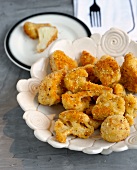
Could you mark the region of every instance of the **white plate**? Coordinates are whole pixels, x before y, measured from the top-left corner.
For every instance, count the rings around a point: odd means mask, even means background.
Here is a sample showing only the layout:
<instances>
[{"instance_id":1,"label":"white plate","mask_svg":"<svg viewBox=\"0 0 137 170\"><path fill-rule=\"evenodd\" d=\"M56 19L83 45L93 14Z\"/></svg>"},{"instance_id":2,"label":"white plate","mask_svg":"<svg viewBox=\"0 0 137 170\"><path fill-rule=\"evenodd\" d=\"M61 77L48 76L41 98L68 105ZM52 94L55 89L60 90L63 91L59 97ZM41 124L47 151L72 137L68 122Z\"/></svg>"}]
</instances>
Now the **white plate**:
<instances>
[{"instance_id":1,"label":"white plate","mask_svg":"<svg viewBox=\"0 0 137 170\"><path fill-rule=\"evenodd\" d=\"M6 53L9 58L13 63L22 68L29 71L31 67L31 65L35 62L41 57L46 56L49 48L43 52L41 53L37 53L35 49L36 49L36 45L38 40L34 40L30 39L27 35L26 36L23 30L23 26L26 21L28 21L36 23L50 23L55 26L56 26L59 32L58 39L63 39L61 38L73 40L82 37L90 36L91 35L90 31L86 25L83 22L76 18L67 14L52 12L48 12L50 13L40 13L26 17L14 25L7 34L5 38L4 45Z\"/></svg>"},{"instance_id":2,"label":"white plate","mask_svg":"<svg viewBox=\"0 0 137 170\"><path fill-rule=\"evenodd\" d=\"M94 134L88 139L82 139L71 136L67 137L67 142L63 144L56 141L53 130L54 125L55 121L58 116L58 114L64 110L62 105L56 105L51 107L47 106L43 106L38 103L37 98L37 88L44 77L46 75L49 73L49 58L43 57L36 62L32 65L30 73L31 73L31 78L27 80L25 79L19 80L17 84L17 89L19 93L17 96L17 100L20 106L24 111L23 119L25 120L27 125L34 130L34 134L40 141L47 142L54 147L59 148L67 148L72 150L81 151L87 154L96 154L100 153L105 154L109 154L113 152L119 152L124 151L130 149L137 149L137 116L134 121L135 122L133 126L131 126L130 135L127 139L117 143L110 143L103 140L100 135L97 129ZM93 34L90 38L86 37L78 39L74 41L66 40L59 40L54 43L49 50L49 54L56 50L62 50L68 55L79 62L79 54L84 50L88 51L98 58L105 54L109 54L115 58L120 66L124 60L124 55L129 52L132 52L137 57L137 43L131 40L128 35L124 32L115 28L113 28L109 30L103 35L97 34Z\"/></svg>"}]
</instances>

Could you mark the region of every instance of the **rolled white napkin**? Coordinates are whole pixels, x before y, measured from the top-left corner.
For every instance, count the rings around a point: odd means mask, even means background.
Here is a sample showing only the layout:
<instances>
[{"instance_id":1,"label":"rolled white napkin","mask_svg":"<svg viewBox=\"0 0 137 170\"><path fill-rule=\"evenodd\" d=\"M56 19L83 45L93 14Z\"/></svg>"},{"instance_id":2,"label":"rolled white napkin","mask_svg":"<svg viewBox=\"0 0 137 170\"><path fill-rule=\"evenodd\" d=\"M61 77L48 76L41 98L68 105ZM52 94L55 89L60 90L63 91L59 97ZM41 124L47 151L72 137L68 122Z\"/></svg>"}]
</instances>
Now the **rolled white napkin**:
<instances>
[{"instance_id":1,"label":"rolled white napkin","mask_svg":"<svg viewBox=\"0 0 137 170\"><path fill-rule=\"evenodd\" d=\"M137 40L137 25L136 27L137 21L136 23L137 17L137 0L96 0L97 5L100 7L101 13L101 27L91 27L89 11L90 6L93 5L94 0L73 0L74 6L74 15L81 20L88 26L91 31L91 33L101 33L101 34L108 30L108 29L112 27L116 27L121 29L129 33L132 39Z\"/></svg>"}]
</instances>

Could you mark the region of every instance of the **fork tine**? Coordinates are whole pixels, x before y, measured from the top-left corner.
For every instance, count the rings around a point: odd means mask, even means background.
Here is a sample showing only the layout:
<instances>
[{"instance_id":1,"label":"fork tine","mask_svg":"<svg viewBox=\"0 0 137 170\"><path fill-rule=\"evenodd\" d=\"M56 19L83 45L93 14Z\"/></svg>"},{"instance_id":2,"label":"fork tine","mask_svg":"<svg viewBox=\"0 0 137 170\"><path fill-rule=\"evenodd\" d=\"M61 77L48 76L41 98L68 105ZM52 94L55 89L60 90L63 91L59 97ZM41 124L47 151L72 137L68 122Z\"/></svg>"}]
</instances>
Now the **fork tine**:
<instances>
[{"instance_id":1,"label":"fork tine","mask_svg":"<svg viewBox=\"0 0 137 170\"><path fill-rule=\"evenodd\" d=\"M90 12L90 19L91 27L93 27L93 25L92 14Z\"/></svg>"},{"instance_id":2,"label":"fork tine","mask_svg":"<svg viewBox=\"0 0 137 170\"><path fill-rule=\"evenodd\" d=\"M96 27L101 27L101 15L100 11L93 11L90 13L90 17L91 27L98 26Z\"/></svg>"},{"instance_id":3,"label":"fork tine","mask_svg":"<svg viewBox=\"0 0 137 170\"><path fill-rule=\"evenodd\" d=\"M98 12L96 12L96 24L97 28L99 25L99 21Z\"/></svg>"},{"instance_id":4,"label":"fork tine","mask_svg":"<svg viewBox=\"0 0 137 170\"><path fill-rule=\"evenodd\" d=\"M91 12L90 20L91 24L91 27L95 26L100 27L101 25L101 17L100 12Z\"/></svg>"},{"instance_id":5,"label":"fork tine","mask_svg":"<svg viewBox=\"0 0 137 170\"><path fill-rule=\"evenodd\" d=\"M100 28L101 26L101 12L99 10L99 22L100 20L99 24L100 22Z\"/></svg>"},{"instance_id":6,"label":"fork tine","mask_svg":"<svg viewBox=\"0 0 137 170\"><path fill-rule=\"evenodd\" d=\"M100 15L98 11L97 14L97 26L100 27L100 19L99 15Z\"/></svg>"},{"instance_id":7,"label":"fork tine","mask_svg":"<svg viewBox=\"0 0 137 170\"><path fill-rule=\"evenodd\" d=\"M93 12L93 17L94 25L95 27L97 23L96 22L96 12Z\"/></svg>"}]
</instances>

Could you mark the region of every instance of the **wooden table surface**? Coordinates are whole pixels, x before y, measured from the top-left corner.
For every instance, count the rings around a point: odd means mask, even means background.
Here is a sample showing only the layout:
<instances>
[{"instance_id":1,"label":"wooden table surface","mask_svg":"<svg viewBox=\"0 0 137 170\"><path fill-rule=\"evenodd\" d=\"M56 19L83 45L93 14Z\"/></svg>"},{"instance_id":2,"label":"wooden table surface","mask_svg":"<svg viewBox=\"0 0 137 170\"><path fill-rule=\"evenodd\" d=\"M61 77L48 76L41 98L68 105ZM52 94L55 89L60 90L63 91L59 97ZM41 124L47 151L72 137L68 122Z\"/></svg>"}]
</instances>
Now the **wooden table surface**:
<instances>
[{"instance_id":1,"label":"wooden table surface","mask_svg":"<svg viewBox=\"0 0 137 170\"><path fill-rule=\"evenodd\" d=\"M123 170L133 170L137 169L137 150L129 150L122 152L117 153L115 152L107 156L99 154L95 155L91 155L85 154L81 152L73 151L66 149L58 149L54 148L47 143L42 142L35 138L33 134L33 130L28 127L22 118L23 111L18 104L16 98L17 92L16 88L16 84L19 79L27 79L30 77L30 73L18 67L10 61L5 52L4 47L4 39L7 32L16 22L25 17L29 15L41 12L61 12L73 15L73 5L72 0L24 0L20 1L16 0L0 0L0 170L63 170L84 170L88 169L103 170L114 170L118 169Z\"/></svg>"}]
</instances>

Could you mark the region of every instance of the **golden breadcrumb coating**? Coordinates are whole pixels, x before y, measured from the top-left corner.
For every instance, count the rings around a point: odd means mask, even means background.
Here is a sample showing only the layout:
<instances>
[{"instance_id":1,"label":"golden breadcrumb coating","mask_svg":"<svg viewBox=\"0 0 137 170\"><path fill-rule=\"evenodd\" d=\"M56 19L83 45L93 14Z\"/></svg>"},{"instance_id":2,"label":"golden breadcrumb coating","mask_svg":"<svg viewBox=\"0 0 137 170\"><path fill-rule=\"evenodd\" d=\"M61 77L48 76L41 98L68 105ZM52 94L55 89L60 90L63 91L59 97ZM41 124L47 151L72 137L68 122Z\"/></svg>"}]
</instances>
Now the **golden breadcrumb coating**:
<instances>
[{"instance_id":1,"label":"golden breadcrumb coating","mask_svg":"<svg viewBox=\"0 0 137 170\"><path fill-rule=\"evenodd\" d=\"M52 71L56 71L62 69L66 69L68 70L78 67L78 66L77 62L68 56L62 51L61 50L57 50L53 52L50 56L50 64Z\"/></svg>"},{"instance_id":2,"label":"golden breadcrumb coating","mask_svg":"<svg viewBox=\"0 0 137 170\"><path fill-rule=\"evenodd\" d=\"M71 91L67 92L64 94L62 94L62 103L65 109L70 110L72 109L80 111L84 111L88 108L90 107L91 110L91 108L90 104L91 106L90 100L91 102L91 97L96 96L100 96L100 95L105 93L108 92L112 92L111 89L111 88L100 85L95 84L91 83L92 88L90 88L90 90L79 91L79 92L73 94Z\"/></svg>"},{"instance_id":3,"label":"golden breadcrumb coating","mask_svg":"<svg viewBox=\"0 0 137 170\"><path fill-rule=\"evenodd\" d=\"M70 131L71 127L72 126L68 126L63 123L65 122L62 122L59 118L55 123L54 128L55 134L56 132L56 140L60 142L61 143L65 143L67 138L67 136L71 135L71 129Z\"/></svg>"},{"instance_id":4,"label":"golden breadcrumb coating","mask_svg":"<svg viewBox=\"0 0 137 170\"><path fill-rule=\"evenodd\" d=\"M101 137L105 140L109 142L117 142L121 141L125 139L129 136L130 132L130 128L129 124L127 120L124 116L120 115L111 115L113 116L108 116L101 125L101 130L100 128L101 133Z\"/></svg>"},{"instance_id":5,"label":"golden breadcrumb coating","mask_svg":"<svg viewBox=\"0 0 137 170\"><path fill-rule=\"evenodd\" d=\"M95 105L96 104L94 104L90 102L90 103L89 107L85 110L85 113L90 116L92 116L92 110Z\"/></svg>"},{"instance_id":6,"label":"golden breadcrumb coating","mask_svg":"<svg viewBox=\"0 0 137 170\"><path fill-rule=\"evenodd\" d=\"M95 94L93 95L94 97L99 96L104 93L110 92L111 94L113 91L113 89L112 88L101 85L96 84L94 83L89 82L85 83L84 87L83 85L81 89L83 90L87 90L92 92L93 93Z\"/></svg>"},{"instance_id":7,"label":"golden breadcrumb coating","mask_svg":"<svg viewBox=\"0 0 137 170\"><path fill-rule=\"evenodd\" d=\"M121 78L120 67L116 61L115 59L108 55L104 55L106 56L102 56L100 59L100 60L97 61L94 66L94 72L96 76L100 79L101 83L105 86L110 86L111 84L119 82L120 78Z\"/></svg>"},{"instance_id":8,"label":"golden breadcrumb coating","mask_svg":"<svg viewBox=\"0 0 137 170\"><path fill-rule=\"evenodd\" d=\"M117 95L110 93L105 93L101 95L97 98L96 105L93 107L92 112L93 118L97 120L103 120L109 116L112 115L124 115L125 109L125 102L123 98Z\"/></svg>"},{"instance_id":9,"label":"golden breadcrumb coating","mask_svg":"<svg viewBox=\"0 0 137 170\"><path fill-rule=\"evenodd\" d=\"M38 37L38 30L40 27L51 26L51 24L49 23L39 23L25 22L23 26L24 31L29 37L33 39L37 39Z\"/></svg>"},{"instance_id":10,"label":"golden breadcrumb coating","mask_svg":"<svg viewBox=\"0 0 137 170\"><path fill-rule=\"evenodd\" d=\"M65 91L63 83L64 75L65 77L66 71L64 70L58 70L60 71L53 72L45 77L42 81L39 87L38 95L38 99L39 103L43 105L47 105L51 106L51 105L59 103L61 100L61 96Z\"/></svg>"},{"instance_id":11,"label":"golden breadcrumb coating","mask_svg":"<svg viewBox=\"0 0 137 170\"><path fill-rule=\"evenodd\" d=\"M91 97L89 97L93 95L93 93L92 92L84 91L80 91L82 92L78 92L74 94L73 94L70 92L68 92L64 94L62 94L62 103L65 109L68 110L74 110L83 111L87 108L89 108L89 103L90 105Z\"/></svg>"},{"instance_id":12,"label":"golden breadcrumb coating","mask_svg":"<svg viewBox=\"0 0 137 170\"><path fill-rule=\"evenodd\" d=\"M94 65L88 64L83 67L86 71L88 74L87 80L94 83L98 83L99 81L99 79L95 76L94 71Z\"/></svg>"},{"instance_id":13,"label":"golden breadcrumb coating","mask_svg":"<svg viewBox=\"0 0 137 170\"><path fill-rule=\"evenodd\" d=\"M80 58L80 62L82 66L84 66L88 64L94 64L97 60L97 58L96 58L90 54L90 53L86 51L82 51Z\"/></svg>"},{"instance_id":14,"label":"golden breadcrumb coating","mask_svg":"<svg viewBox=\"0 0 137 170\"><path fill-rule=\"evenodd\" d=\"M125 114L125 118L126 118L130 126L132 126L134 124L134 120L133 116L129 114Z\"/></svg>"},{"instance_id":15,"label":"golden breadcrumb coating","mask_svg":"<svg viewBox=\"0 0 137 170\"><path fill-rule=\"evenodd\" d=\"M90 120L89 124L94 127L94 130L98 129L101 125L103 121L101 120L96 120L92 118L94 117L90 116L89 115Z\"/></svg>"},{"instance_id":16,"label":"golden breadcrumb coating","mask_svg":"<svg viewBox=\"0 0 137 170\"><path fill-rule=\"evenodd\" d=\"M87 115L82 112L81 112L74 110L67 110L69 111L65 111L59 114L59 118L55 123L54 130L56 134L56 140L62 143L65 143L68 135L72 135L76 136L80 138L88 138L94 131L94 127L89 124L90 120L90 119Z\"/></svg>"},{"instance_id":17,"label":"golden breadcrumb coating","mask_svg":"<svg viewBox=\"0 0 137 170\"><path fill-rule=\"evenodd\" d=\"M77 67L79 68L75 68L69 71L68 72L65 77L64 80L65 87L70 91L74 93L79 92L77 91L82 91L82 90L81 88L86 85L84 84L87 82L86 78L88 77L88 73L86 71L83 67Z\"/></svg>"},{"instance_id":18,"label":"golden breadcrumb coating","mask_svg":"<svg viewBox=\"0 0 137 170\"><path fill-rule=\"evenodd\" d=\"M134 119L137 115L137 99L134 95L130 94L129 94L124 97L125 103L125 114L124 114L128 121L130 126L132 126L134 123Z\"/></svg>"},{"instance_id":19,"label":"golden breadcrumb coating","mask_svg":"<svg viewBox=\"0 0 137 170\"><path fill-rule=\"evenodd\" d=\"M137 58L131 53L129 53L125 55L123 65L122 63L121 70L121 82L125 88L132 92L137 92Z\"/></svg>"},{"instance_id":20,"label":"golden breadcrumb coating","mask_svg":"<svg viewBox=\"0 0 137 170\"><path fill-rule=\"evenodd\" d=\"M119 83L114 84L112 86L114 95L115 94L121 96L125 96L126 94L126 93L125 89L123 85Z\"/></svg>"},{"instance_id":21,"label":"golden breadcrumb coating","mask_svg":"<svg viewBox=\"0 0 137 170\"><path fill-rule=\"evenodd\" d=\"M108 91L110 92L114 91L109 87L105 87L105 86L92 83L89 81L87 81L88 75L88 74L85 68L83 67L77 67L79 68L75 68L67 72L66 76L65 74L64 82L65 86L68 90L69 91L70 91L74 93L82 91L89 90L93 92L94 90L94 94L98 96L99 95L103 93Z\"/></svg>"}]
</instances>

